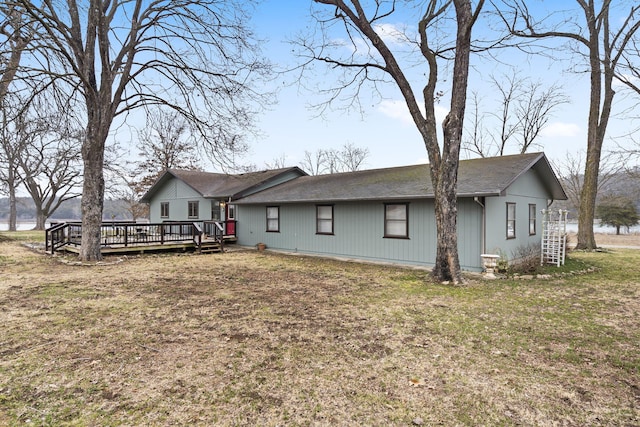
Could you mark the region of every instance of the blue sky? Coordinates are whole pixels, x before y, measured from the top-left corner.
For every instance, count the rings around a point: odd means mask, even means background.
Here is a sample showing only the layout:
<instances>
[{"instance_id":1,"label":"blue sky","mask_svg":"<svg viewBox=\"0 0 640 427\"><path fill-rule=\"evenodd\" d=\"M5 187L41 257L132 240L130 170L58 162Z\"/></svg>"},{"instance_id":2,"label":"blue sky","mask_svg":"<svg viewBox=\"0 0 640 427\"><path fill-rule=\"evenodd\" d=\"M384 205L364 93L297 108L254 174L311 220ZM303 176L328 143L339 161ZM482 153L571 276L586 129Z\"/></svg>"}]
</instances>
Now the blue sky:
<instances>
[{"instance_id":1,"label":"blue sky","mask_svg":"<svg viewBox=\"0 0 640 427\"><path fill-rule=\"evenodd\" d=\"M308 109L307 105L320 99L311 92L282 84L292 78L284 77L274 83L281 87L277 104L261 115L259 126L264 134L251 140L251 153L245 160L260 168L277 158L284 157L289 165L299 165L305 150L313 152L321 148L338 148L347 143L368 148L370 153L365 168L387 167L427 162L427 156L422 140L410 119L405 105L396 89L390 86L383 101L375 99L368 102L363 116L357 111L329 111L323 118L315 117L317 113ZM575 154L586 147L586 128L588 97L588 75L566 72L567 63L558 63L545 58L529 60L513 52L502 57L505 62L519 62L522 74L551 83L560 82L572 102L558 108L538 141L552 161L562 161L567 152ZM268 39L263 52L276 63L291 65L299 61L291 53L291 47L286 41L313 23L309 18L310 1L265 0L257 9L254 18L255 28L260 37ZM486 77L492 73L500 73L502 67L491 61L476 59L469 91L487 89ZM635 124L627 119L622 120L613 118L608 135L622 135ZM442 118L446 114L447 102L446 98L439 106ZM403 22L391 20L390 24L400 26ZM322 79L332 79L338 76L327 74ZM493 96L490 92L484 96L488 100Z\"/></svg>"}]
</instances>

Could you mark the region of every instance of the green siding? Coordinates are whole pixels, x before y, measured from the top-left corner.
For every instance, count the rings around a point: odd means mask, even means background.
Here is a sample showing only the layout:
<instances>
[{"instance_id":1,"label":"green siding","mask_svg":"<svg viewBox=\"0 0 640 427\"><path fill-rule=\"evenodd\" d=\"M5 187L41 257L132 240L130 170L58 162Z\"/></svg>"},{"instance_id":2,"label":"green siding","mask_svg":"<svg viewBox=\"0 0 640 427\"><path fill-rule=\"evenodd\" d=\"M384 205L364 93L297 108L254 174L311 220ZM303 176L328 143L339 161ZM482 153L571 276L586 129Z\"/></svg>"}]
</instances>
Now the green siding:
<instances>
[{"instance_id":1,"label":"green siding","mask_svg":"<svg viewBox=\"0 0 640 427\"><path fill-rule=\"evenodd\" d=\"M517 258L518 248L522 246L535 245L539 247L541 239L542 223L542 214L539 212L547 207L548 199L548 193L541 183L535 171L529 170L507 189L505 196L486 198L486 252L496 254L501 251L510 259ZM506 239L506 203L516 203L516 239ZM536 235L529 235L529 204L536 204Z\"/></svg>"},{"instance_id":2,"label":"green siding","mask_svg":"<svg viewBox=\"0 0 640 427\"><path fill-rule=\"evenodd\" d=\"M198 192L180 180L172 178L163 185L154 196L150 204L150 222L155 223L169 220L180 221L185 221L193 219L188 217L188 201L199 201L199 220L211 219L211 201L200 196ZM160 213L160 206L162 202L169 202L169 218L161 218Z\"/></svg>"},{"instance_id":3,"label":"green siding","mask_svg":"<svg viewBox=\"0 0 640 427\"><path fill-rule=\"evenodd\" d=\"M238 211L238 244L251 246L263 241L269 248L287 251L412 265L433 266L436 253L436 236L433 202L429 200L409 202L409 239L384 238L384 206L383 202L338 203L334 205L334 235L316 235L315 217L316 213L315 204L280 204L280 233L266 232L266 205L241 205ZM459 247L462 267L467 270L476 270L480 269L481 225L481 208L471 200L464 199L459 203L459 210L464 217L459 222L460 231L469 235L460 241Z\"/></svg>"}]
</instances>

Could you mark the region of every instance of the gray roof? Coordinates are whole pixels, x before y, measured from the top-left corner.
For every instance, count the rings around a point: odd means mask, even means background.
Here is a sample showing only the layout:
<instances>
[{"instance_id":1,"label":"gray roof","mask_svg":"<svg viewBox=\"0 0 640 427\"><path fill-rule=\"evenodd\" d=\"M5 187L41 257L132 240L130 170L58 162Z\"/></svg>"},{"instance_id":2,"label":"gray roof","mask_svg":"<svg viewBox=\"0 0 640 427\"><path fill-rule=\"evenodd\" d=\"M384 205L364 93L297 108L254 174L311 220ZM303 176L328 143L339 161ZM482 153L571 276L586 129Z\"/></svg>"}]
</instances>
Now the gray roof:
<instances>
[{"instance_id":1,"label":"gray roof","mask_svg":"<svg viewBox=\"0 0 640 427\"><path fill-rule=\"evenodd\" d=\"M166 182L172 178L176 178L184 182L200 194L203 198L224 199L241 197L243 193L246 193L253 188L277 179L281 176L289 172L293 172L299 175L307 175L302 170L296 167L285 168L238 174L213 173L194 170L171 169L167 169L158 179L142 198L141 202L149 202L153 196Z\"/></svg>"},{"instance_id":2,"label":"gray roof","mask_svg":"<svg viewBox=\"0 0 640 427\"><path fill-rule=\"evenodd\" d=\"M434 197L428 165L419 165L312 176L303 176L271 188L238 200L237 204L257 204L311 202L384 200L404 200ZM543 153L529 153L527 154L465 160L460 160L458 176L458 196L463 197L503 195L508 187L521 175L532 169L536 172L553 200L566 200L567 197L560 183Z\"/></svg>"}]
</instances>

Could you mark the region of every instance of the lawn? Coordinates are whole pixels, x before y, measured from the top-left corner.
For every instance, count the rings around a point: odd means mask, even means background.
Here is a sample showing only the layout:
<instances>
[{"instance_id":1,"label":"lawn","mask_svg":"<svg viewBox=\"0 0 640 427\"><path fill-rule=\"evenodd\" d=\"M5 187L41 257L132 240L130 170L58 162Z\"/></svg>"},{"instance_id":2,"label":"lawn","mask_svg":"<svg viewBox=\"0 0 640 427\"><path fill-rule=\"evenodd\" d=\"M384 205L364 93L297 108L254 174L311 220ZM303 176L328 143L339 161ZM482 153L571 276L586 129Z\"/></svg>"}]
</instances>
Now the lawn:
<instances>
[{"instance_id":1,"label":"lawn","mask_svg":"<svg viewBox=\"0 0 640 427\"><path fill-rule=\"evenodd\" d=\"M107 259L100 265L77 265L27 249L17 240L0 243L0 425L263 425L571 425L640 425L640 250L618 249L601 253L571 253L568 271L596 270L587 274L567 274L544 280L468 280L465 286L453 287L430 283L427 272L252 251L205 255L150 255Z\"/></svg>"}]
</instances>

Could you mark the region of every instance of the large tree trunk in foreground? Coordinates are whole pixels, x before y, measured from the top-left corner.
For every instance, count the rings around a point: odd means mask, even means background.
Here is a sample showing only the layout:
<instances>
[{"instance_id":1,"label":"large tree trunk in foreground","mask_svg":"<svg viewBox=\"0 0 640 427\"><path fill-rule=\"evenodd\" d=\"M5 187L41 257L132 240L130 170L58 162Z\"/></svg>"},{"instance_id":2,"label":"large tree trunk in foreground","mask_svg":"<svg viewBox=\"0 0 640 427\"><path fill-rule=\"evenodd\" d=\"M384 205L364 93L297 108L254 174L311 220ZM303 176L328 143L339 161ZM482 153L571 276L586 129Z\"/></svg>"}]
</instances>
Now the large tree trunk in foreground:
<instances>
[{"instance_id":1,"label":"large tree trunk in foreground","mask_svg":"<svg viewBox=\"0 0 640 427\"><path fill-rule=\"evenodd\" d=\"M587 154L585 170L584 180L581 192L578 222L578 229L576 249L588 250L592 250L596 248L596 244L593 226L595 215L600 157L600 150L595 147L591 147Z\"/></svg>"},{"instance_id":2,"label":"large tree trunk in foreground","mask_svg":"<svg viewBox=\"0 0 640 427\"><path fill-rule=\"evenodd\" d=\"M470 2L463 0L454 0L456 14L457 28L456 44L451 97L450 111L443 123L443 153L441 161L432 165L432 181L434 186L435 202L435 214L437 229L437 247L436 262L432 273L433 277L439 280L450 280L454 283L462 283L462 278L459 258L457 232L457 187L459 158L462 139L469 71L471 44L471 32L474 21Z\"/></svg>"},{"instance_id":3,"label":"large tree trunk in foreground","mask_svg":"<svg viewBox=\"0 0 640 427\"><path fill-rule=\"evenodd\" d=\"M446 188L451 186L446 183L446 180L442 180L445 184L439 186L435 200L435 216L437 227L437 243L436 262L432 273L433 277L439 280L452 280L455 284L461 281L461 272L457 248L458 243L457 234L457 199L455 193L455 188ZM455 251L451 249L455 247Z\"/></svg>"},{"instance_id":4,"label":"large tree trunk in foreground","mask_svg":"<svg viewBox=\"0 0 640 427\"><path fill-rule=\"evenodd\" d=\"M110 121L106 123L100 123L101 116L98 112L94 111L89 114L89 123L86 137L83 143L82 152L84 171L83 189L81 202L82 220L82 233L81 248L79 256L82 261L93 261L102 259L100 243L102 217L104 202L104 173L103 168L105 143Z\"/></svg>"}]
</instances>

